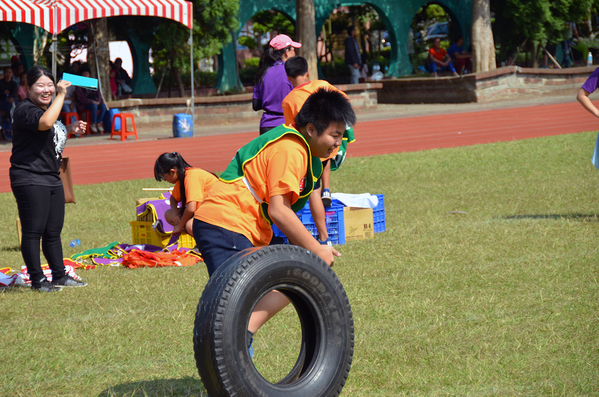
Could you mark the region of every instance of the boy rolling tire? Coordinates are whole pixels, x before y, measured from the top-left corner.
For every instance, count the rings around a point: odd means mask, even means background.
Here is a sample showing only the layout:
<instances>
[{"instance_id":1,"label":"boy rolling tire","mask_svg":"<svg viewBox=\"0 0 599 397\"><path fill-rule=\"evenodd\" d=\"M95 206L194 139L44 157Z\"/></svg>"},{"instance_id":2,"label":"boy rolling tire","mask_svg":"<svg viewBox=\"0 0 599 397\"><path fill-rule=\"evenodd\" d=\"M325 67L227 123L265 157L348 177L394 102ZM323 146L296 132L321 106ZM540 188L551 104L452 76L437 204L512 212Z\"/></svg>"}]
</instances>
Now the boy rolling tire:
<instances>
[{"instance_id":1,"label":"boy rolling tire","mask_svg":"<svg viewBox=\"0 0 599 397\"><path fill-rule=\"evenodd\" d=\"M317 396L336 396L341 392L350 370L353 355L354 335L353 319L349 301L341 283L331 268L315 254L298 246L281 245L247 249L233 256L217 269L207 284L198 305L194 328L194 350L197 367L209 396L285 396L294 397ZM257 370L253 364L248 352L247 325L253 310L262 297L272 290L281 291L292 303L297 313L302 329L301 349L298 353L298 359L288 375L276 384L268 382Z\"/></svg>"}]
</instances>

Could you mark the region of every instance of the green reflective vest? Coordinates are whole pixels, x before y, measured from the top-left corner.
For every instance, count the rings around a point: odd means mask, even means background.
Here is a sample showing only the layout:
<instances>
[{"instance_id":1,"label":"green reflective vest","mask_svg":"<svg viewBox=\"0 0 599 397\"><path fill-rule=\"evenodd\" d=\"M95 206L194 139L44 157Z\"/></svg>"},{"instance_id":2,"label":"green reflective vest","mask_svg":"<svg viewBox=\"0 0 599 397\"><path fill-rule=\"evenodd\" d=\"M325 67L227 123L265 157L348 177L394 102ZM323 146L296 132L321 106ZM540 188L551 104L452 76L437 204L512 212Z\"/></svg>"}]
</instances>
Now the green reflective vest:
<instances>
[{"instance_id":1,"label":"green reflective vest","mask_svg":"<svg viewBox=\"0 0 599 397\"><path fill-rule=\"evenodd\" d=\"M310 195L314 188L314 185L320 177L323 169L321 160L317 157L313 157L309 146L306 140L297 130L285 125L281 125L272 129L264 134L254 139L238 150L235 156L224 172L220 176L220 180L226 183L232 183L243 179L248 189L260 204L261 213L270 225L272 222L268 214L268 202L260 199L253 190L245 178L245 165L269 145L277 141L284 136L289 134L293 134L300 137L305 144L308 154L308 162L304 187L297 201L291 205L291 209L296 213L304 207Z\"/></svg>"},{"instance_id":2,"label":"green reflective vest","mask_svg":"<svg viewBox=\"0 0 599 397\"><path fill-rule=\"evenodd\" d=\"M338 169L344 161L346 156L348 143L351 143L355 141L355 139L352 127L348 126L348 127L344 133L342 141L337 155L330 160L331 166L331 171L334 171Z\"/></svg>"}]
</instances>

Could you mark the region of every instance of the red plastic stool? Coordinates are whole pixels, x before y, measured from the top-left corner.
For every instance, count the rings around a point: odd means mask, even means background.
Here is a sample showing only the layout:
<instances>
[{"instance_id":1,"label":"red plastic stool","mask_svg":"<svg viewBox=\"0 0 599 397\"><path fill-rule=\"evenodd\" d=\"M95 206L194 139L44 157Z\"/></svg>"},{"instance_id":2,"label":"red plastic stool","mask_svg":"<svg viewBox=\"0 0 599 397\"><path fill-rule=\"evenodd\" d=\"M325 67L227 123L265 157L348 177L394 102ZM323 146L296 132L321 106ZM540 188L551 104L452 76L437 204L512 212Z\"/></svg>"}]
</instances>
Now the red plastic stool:
<instances>
[{"instance_id":1,"label":"red plastic stool","mask_svg":"<svg viewBox=\"0 0 599 397\"><path fill-rule=\"evenodd\" d=\"M115 135L121 135L121 141L125 141L127 138L127 136L134 136L137 141L138 138L134 119L134 115L130 113L117 113L113 115L111 134L111 141L114 134ZM119 118L121 127L120 131L115 131L115 122L116 118ZM128 131L127 124L127 119L130 119L132 124L132 129Z\"/></svg>"},{"instance_id":2,"label":"red plastic stool","mask_svg":"<svg viewBox=\"0 0 599 397\"><path fill-rule=\"evenodd\" d=\"M60 117L64 119L66 127L67 126L72 123L71 122L72 117L75 117L76 121L79 121L78 113L76 112L60 112ZM71 138L74 134L75 133L69 133L67 137L67 139Z\"/></svg>"},{"instance_id":3,"label":"red plastic stool","mask_svg":"<svg viewBox=\"0 0 599 397\"><path fill-rule=\"evenodd\" d=\"M86 109L81 111L80 110L79 115L80 119L83 120L84 118L85 115L85 120L87 124L86 129L86 135L90 135L91 133L91 128L90 130L91 124L91 111Z\"/></svg>"}]
</instances>

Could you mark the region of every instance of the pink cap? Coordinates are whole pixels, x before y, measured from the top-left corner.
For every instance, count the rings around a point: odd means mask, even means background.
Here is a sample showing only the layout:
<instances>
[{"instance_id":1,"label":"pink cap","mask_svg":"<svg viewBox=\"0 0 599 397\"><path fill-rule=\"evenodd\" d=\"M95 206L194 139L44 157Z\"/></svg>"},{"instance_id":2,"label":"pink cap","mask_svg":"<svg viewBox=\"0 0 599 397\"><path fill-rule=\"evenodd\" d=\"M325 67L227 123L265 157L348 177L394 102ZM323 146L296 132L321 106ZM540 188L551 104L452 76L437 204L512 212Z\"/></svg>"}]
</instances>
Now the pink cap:
<instances>
[{"instance_id":1,"label":"pink cap","mask_svg":"<svg viewBox=\"0 0 599 397\"><path fill-rule=\"evenodd\" d=\"M303 45L301 43L292 41L290 37L286 35L282 34L276 36L270 41L269 45L275 49L276 50L280 50L285 48L289 46L291 46L295 48L299 48Z\"/></svg>"}]
</instances>

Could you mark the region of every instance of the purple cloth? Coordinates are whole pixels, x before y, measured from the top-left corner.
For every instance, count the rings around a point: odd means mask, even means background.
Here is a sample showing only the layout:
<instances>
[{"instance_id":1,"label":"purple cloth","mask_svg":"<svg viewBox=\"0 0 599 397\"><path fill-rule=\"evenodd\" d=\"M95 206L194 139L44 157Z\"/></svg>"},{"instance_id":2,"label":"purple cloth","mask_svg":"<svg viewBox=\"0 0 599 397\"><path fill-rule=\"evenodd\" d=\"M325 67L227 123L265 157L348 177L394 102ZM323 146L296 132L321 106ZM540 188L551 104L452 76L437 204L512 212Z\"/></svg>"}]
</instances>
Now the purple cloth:
<instances>
[{"instance_id":1,"label":"purple cloth","mask_svg":"<svg viewBox=\"0 0 599 397\"><path fill-rule=\"evenodd\" d=\"M262 107L264 110L259 127L275 127L285 123L282 106L282 102L287 95L293 88L287 77L285 70L283 61L277 61L274 65L269 68L265 74L261 82L254 87L253 98L262 100Z\"/></svg>"},{"instance_id":2,"label":"purple cloth","mask_svg":"<svg viewBox=\"0 0 599 397\"><path fill-rule=\"evenodd\" d=\"M154 206L159 223L159 229L165 232L169 233L173 231L174 227L167 222L166 222L164 217L165 213L170 207L170 203L169 199L171 195L168 195L169 198L165 199L157 200L151 200L137 206L137 215L140 215L146 211L148 205ZM166 193L164 196L167 197Z\"/></svg>"},{"instance_id":3,"label":"purple cloth","mask_svg":"<svg viewBox=\"0 0 599 397\"><path fill-rule=\"evenodd\" d=\"M112 265L116 263L122 263L122 258L111 259L107 258L95 257L97 258L92 258L92 262L98 265L108 266Z\"/></svg>"},{"instance_id":4,"label":"purple cloth","mask_svg":"<svg viewBox=\"0 0 599 397\"><path fill-rule=\"evenodd\" d=\"M590 93L593 93L597 88L599 81L599 68L597 68L590 76L582 86L583 89Z\"/></svg>"}]
</instances>

